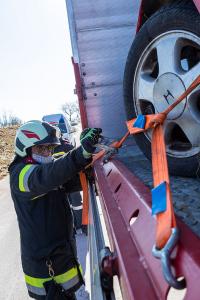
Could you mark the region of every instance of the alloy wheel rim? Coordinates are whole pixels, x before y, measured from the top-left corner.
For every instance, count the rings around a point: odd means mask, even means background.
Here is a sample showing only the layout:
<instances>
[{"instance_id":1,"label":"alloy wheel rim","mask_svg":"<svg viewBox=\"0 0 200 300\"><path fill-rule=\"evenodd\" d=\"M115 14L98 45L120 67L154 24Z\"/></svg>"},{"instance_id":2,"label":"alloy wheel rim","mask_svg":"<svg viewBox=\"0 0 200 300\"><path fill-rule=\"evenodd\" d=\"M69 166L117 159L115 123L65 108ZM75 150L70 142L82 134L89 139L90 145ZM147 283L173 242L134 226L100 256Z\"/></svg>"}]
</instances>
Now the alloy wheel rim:
<instances>
[{"instance_id":1,"label":"alloy wheel rim","mask_svg":"<svg viewBox=\"0 0 200 300\"><path fill-rule=\"evenodd\" d=\"M188 87L192 82L200 73L200 38L189 32L177 30L173 30L164 33L156 37L144 50L137 65L133 85L133 98L136 114L144 114L157 113L162 111L175 101ZM189 157L199 153L200 147L200 88L197 88L185 99L169 114L165 123L163 126L165 138L167 155L174 157ZM152 131L144 133L146 137L151 141Z\"/></svg>"}]
</instances>

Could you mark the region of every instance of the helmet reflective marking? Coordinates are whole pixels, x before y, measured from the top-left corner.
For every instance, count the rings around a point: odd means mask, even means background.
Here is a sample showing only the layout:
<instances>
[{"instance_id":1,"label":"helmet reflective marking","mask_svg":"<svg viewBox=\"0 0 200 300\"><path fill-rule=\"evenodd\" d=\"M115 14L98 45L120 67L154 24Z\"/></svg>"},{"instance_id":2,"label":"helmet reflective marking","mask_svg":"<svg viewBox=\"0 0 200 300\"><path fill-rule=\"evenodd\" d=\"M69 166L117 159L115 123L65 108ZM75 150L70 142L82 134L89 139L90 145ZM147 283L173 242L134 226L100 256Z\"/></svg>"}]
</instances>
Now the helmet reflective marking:
<instances>
[{"instance_id":1,"label":"helmet reflective marking","mask_svg":"<svg viewBox=\"0 0 200 300\"><path fill-rule=\"evenodd\" d=\"M18 130L16 134L15 141L15 151L19 156L24 157L27 155L27 149L34 146L34 145L51 144L58 145L61 143L56 135L56 129L52 126L46 122L42 121L34 120L26 123L21 126Z\"/></svg>"}]
</instances>

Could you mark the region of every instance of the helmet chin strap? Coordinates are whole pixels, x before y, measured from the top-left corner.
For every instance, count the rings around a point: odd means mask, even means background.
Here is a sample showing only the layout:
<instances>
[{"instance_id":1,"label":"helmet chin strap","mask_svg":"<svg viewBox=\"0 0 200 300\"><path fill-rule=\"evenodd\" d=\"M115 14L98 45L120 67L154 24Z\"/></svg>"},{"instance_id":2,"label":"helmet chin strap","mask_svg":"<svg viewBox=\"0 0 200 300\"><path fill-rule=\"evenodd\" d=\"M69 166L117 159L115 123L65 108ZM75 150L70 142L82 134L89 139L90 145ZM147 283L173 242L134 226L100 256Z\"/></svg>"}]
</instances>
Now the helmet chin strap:
<instances>
[{"instance_id":1,"label":"helmet chin strap","mask_svg":"<svg viewBox=\"0 0 200 300\"><path fill-rule=\"evenodd\" d=\"M47 157L32 153L32 158L37 162L41 164L45 164L49 163L53 161L53 157L51 156L47 156Z\"/></svg>"}]
</instances>

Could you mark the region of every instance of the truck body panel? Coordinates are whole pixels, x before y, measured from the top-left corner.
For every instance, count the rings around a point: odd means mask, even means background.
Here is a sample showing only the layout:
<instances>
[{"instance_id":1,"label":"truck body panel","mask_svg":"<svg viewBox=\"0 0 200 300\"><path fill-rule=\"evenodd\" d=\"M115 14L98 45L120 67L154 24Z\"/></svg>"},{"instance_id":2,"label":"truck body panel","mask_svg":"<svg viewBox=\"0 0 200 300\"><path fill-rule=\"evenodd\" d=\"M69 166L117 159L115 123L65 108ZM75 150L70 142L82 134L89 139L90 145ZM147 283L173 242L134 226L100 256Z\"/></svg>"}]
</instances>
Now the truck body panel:
<instances>
[{"instance_id":1,"label":"truck body panel","mask_svg":"<svg viewBox=\"0 0 200 300\"><path fill-rule=\"evenodd\" d=\"M121 0L117 1L95 1L88 0L81 3L78 1L67 0L68 17L73 53L74 62L78 63L82 82L83 91L84 105L86 110L88 126L93 127L102 127L106 136L114 138L119 137L125 133L125 113L123 103L123 74L128 51L133 40L135 34L140 4L139 1L135 1L129 0L125 1Z\"/></svg>"}]
</instances>

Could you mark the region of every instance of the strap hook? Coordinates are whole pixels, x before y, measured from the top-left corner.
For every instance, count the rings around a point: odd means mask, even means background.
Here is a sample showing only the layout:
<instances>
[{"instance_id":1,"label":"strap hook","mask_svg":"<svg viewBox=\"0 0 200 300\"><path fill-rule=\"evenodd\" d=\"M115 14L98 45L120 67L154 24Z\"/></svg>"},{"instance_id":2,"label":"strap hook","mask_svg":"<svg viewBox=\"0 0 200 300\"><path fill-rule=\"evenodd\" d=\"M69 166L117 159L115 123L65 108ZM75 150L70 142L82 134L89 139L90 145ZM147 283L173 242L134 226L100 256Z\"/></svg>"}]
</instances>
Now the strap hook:
<instances>
[{"instance_id":1,"label":"strap hook","mask_svg":"<svg viewBox=\"0 0 200 300\"><path fill-rule=\"evenodd\" d=\"M172 232L170 237L165 246L161 249L157 249L155 245L153 246L152 251L153 256L159 259L161 259L161 263L164 277L168 284L176 289L180 290L185 288L186 286L186 282L184 278L182 280L178 281L172 273L171 267L170 256L174 248L177 244L179 237L179 232L178 228L172 228Z\"/></svg>"}]
</instances>

